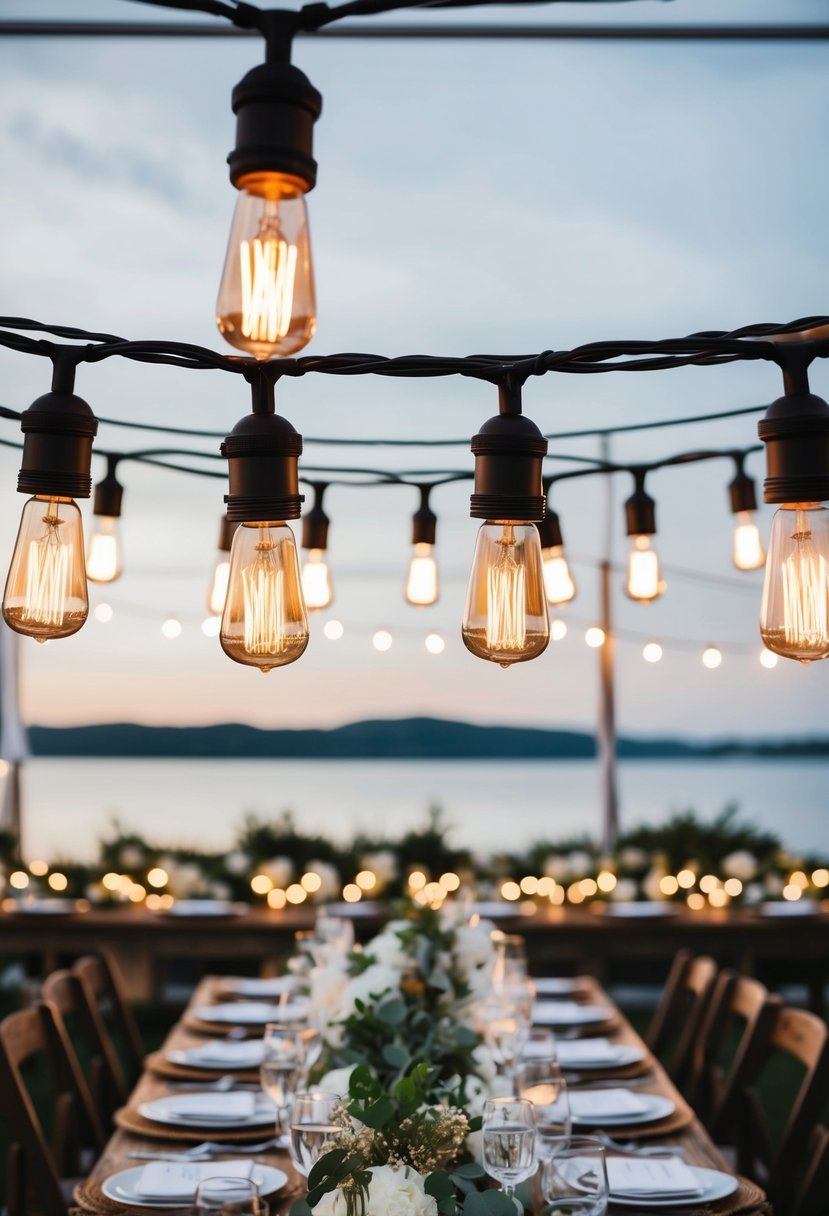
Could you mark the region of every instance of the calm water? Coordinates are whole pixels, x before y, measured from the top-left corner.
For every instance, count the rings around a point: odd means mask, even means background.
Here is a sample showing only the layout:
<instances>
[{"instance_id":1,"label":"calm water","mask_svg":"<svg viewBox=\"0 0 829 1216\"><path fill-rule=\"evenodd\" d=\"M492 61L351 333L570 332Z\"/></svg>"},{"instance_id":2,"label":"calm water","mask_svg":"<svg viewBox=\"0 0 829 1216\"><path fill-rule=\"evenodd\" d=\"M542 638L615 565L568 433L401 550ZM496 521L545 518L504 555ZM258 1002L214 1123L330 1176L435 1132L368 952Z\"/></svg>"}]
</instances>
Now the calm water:
<instances>
[{"instance_id":1,"label":"calm water","mask_svg":"<svg viewBox=\"0 0 829 1216\"><path fill-rule=\"evenodd\" d=\"M27 764L24 776L24 844L27 855L87 859L97 854L97 842L117 817L123 826L165 844L195 844L207 848L228 848L246 812L273 816L290 809L301 827L345 841L356 830L394 833L422 822L429 805L441 805L452 828L452 841L483 851L521 847L540 837L553 838L585 831L598 836L600 825L597 767L585 761L473 762L324 761L292 762L261 760L94 760L34 759ZM827 851L829 844L829 762L823 761L622 762L619 766L623 828L663 820L671 811L691 808L711 819L730 801L738 802L746 818L759 827L776 830L791 849Z\"/></svg>"}]
</instances>

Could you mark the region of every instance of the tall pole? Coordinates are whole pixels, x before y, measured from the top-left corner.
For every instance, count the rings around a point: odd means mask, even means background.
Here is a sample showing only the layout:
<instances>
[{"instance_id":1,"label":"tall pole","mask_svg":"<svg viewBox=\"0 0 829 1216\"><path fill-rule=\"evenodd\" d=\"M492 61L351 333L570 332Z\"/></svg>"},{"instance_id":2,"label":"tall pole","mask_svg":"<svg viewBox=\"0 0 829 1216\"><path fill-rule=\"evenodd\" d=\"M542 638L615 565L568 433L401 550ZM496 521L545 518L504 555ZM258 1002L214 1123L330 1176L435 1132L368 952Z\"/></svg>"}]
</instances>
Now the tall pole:
<instances>
[{"instance_id":1,"label":"tall pole","mask_svg":"<svg viewBox=\"0 0 829 1216\"><path fill-rule=\"evenodd\" d=\"M612 613L612 568L614 503L612 477L604 477L605 490L605 535L604 552L600 570L601 626L605 635L605 642L599 649L600 671L600 699L598 733L598 752L603 814L602 849L609 853L615 846L619 828L619 818L616 756L615 691L614 686L615 652L616 640L613 632ZM601 460L606 463L611 462L610 436L601 436Z\"/></svg>"}]
</instances>

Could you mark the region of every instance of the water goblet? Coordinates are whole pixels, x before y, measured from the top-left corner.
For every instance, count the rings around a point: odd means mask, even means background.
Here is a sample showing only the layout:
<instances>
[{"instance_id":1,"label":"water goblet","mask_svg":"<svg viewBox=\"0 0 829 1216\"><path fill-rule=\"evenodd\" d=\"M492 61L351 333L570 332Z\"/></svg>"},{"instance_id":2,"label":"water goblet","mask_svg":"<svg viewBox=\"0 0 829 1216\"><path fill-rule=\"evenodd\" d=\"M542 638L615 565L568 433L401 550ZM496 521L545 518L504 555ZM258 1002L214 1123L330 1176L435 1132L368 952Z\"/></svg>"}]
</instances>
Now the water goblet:
<instances>
[{"instance_id":1,"label":"water goblet","mask_svg":"<svg viewBox=\"0 0 829 1216\"><path fill-rule=\"evenodd\" d=\"M283 1134L286 1117L294 1094L299 1087L304 1059L302 1036L304 1028L276 1023L269 1023L266 1027L263 1042L263 1058L260 1068L260 1081L264 1090L274 1103L276 1110L276 1134Z\"/></svg>"},{"instance_id":2,"label":"water goblet","mask_svg":"<svg viewBox=\"0 0 829 1216\"><path fill-rule=\"evenodd\" d=\"M258 1186L250 1180L246 1179L217 1176L202 1180L197 1187L195 1196L194 1209L195 1216L268 1216L268 1204L260 1198Z\"/></svg>"},{"instance_id":3,"label":"water goblet","mask_svg":"<svg viewBox=\"0 0 829 1216\"><path fill-rule=\"evenodd\" d=\"M337 953L347 956L353 949L355 940L353 922L347 918L330 914L320 911L317 915L315 923L315 932L323 940L331 944Z\"/></svg>"},{"instance_id":4,"label":"water goblet","mask_svg":"<svg viewBox=\"0 0 829 1216\"><path fill-rule=\"evenodd\" d=\"M508 1076L511 1076L516 1063L520 1058L529 1035L530 1025L519 1006L501 996L495 995L484 1002L481 1013L483 1025L483 1036L492 1053L496 1066Z\"/></svg>"},{"instance_id":5,"label":"water goblet","mask_svg":"<svg viewBox=\"0 0 829 1216\"><path fill-rule=\"evenodd\" d=\"M515 1068L515 1089L518 1096L531 1102L534 1109L538 1134L538 1156L542 1161L546 1160L564 1144L571 1133L572 1121L566 1082L556 1060L552 1057L544 1059L522 1060Z\"/></svg>"},{"instance_id":6,"label":"water goblet","mask_svg":"<svg viewBox=\"0 0 829 1216\"><path fill-rule=\"evenodd\" d=\"M532 1104L528 1100L511 1098L497 1098L486 1100L483 1117L483 1165L487 1174L501 1184L501 1189L515 1204L517 1211L522 1209L514 1195L515 1186L533 1176L537 1169L536 1128Z\"/></svg>"},{"instance_id":7,"label":"water goblet","mask_svg":"<svg viewBox=\"0 0 829 1216\"><path fill-rule=\"evenodd\" d=\"M292 1162L297 1170L306 1177L317 1160L337 1144L344 1131L343 1123L334 1119L342 1111L343 1101L341 1095L320 1091L296 1093L293 1100L290 1129L290 1150Z\"/></svg>"},{"instance_id":8,"label":"water goblet","mask_svg":"<svg viewBox=\"0 0 829 1216\"><path fill-rule=\"evenodd\" d=\"M547 1208L548 1216L606 1216L609 1192L604 1149L598 1140L588 1137L572 1137L563 1141L543 1163L541 1181L542 1194Z\"/></svg>"}]
</instances>

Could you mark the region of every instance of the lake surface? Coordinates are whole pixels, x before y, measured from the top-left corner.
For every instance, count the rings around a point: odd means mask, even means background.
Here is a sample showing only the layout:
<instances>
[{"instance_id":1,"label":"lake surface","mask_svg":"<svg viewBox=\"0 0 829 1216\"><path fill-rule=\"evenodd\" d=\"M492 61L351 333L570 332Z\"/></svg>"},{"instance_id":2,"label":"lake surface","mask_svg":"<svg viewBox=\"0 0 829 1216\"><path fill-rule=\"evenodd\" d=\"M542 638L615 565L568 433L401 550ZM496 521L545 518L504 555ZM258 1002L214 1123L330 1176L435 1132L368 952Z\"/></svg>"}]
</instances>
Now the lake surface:
<instances>
[{"instance_id":1,"label":"lake surface","mask_svg":"<svg viewBox=\"0 0 829 1216\"><path fill-rule=\"evenodd\" d=\"M301 827L345 842L355 831L392 835L423 822L431 804L443 808L453 842L484 852L520 848L539 838L556 839L584 831L598 837L601 827L598 766L592 761L420 761L322 761L131 759L103 760L51 758L29 760L24 769L24 847L27 857L91 860L116 817L124 827L166 845L190 844L209 849L229 848L247 812L271 818L290 810ZM619 766L622 829L663 820L672 812L692 808L710 820L730 802L738 802L745 818L757 826L776 831L790 849L829 852L829 760L732 760L624 761Z\"/></svg>"}]
</instances>

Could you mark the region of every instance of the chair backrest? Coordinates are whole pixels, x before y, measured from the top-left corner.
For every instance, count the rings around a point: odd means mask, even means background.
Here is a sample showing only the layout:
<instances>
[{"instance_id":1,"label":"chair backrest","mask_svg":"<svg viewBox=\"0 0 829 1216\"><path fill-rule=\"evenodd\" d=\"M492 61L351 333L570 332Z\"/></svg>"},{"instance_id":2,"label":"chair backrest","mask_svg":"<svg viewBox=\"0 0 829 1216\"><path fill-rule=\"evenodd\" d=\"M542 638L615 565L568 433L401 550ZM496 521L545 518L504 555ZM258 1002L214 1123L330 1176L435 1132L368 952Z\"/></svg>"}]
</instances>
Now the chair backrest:
<instances>
[{"instance_id":1,"label":"chair backrest","mask_svg":"<svg viewBox=\"0 0 829 1216\"><path fill-rule=\"evenodd\" d=\"M695 1042L710 1000L717 974L717 965L712 958L705 956L694 957L689 950L681 950L676 955L663 991L646 1036L646 1042L655 1055L660 1057L666 1069L676 1083L681 1085L689 1071Z\"/></svg>"},{"instance_id":2,"label":"chair backrest","mask_svg":"<svg viewBox=\"0 0 829 1216\"><path fill-rule=\"evenodd\" d=\"M60 1012L79 1059L83 1061L95 1105L103 1121L108 1122L114 1111L126 1103L128 1092L123 1073L113 1043L94 997L83 976L64 969L51 973L44 982L42 989L43 999L52 1002Z\"/></svg>"},{"instance_id":3,"label":"chair backrest","mask_svg":"<svg viewBox=\"0 0 829 1216\"><path fill-rule=\"evenodd\" d=\"M817 1016L804 1010L782 1007L777 1012L765 1042L758 1041L747 1058L743 1072L739 1126L738 1163L740 1169L765 1186L776 1212L789 1210L806 1166L811 1135L829 1098L829 1026ZM771 1126L773 1116L782 1112L786 1115L776 1135ZM793 1087L790 1078L797 1072L802 1075Z\"/></svg>"},{"instance_id":4,"label":"chair backrest","mask_svg":"<svg viewBox=\"0 0 829 1216\"><path fill-rule=\"evenodd\" d=\"M128 1085L133 1085L142 1072L145 1052L138 1027L127 1000L125 986L119 969L113 957L104 949L93 955L84 956L73 964L72 972L80 977L105 1023L111 1027L113 1038L125 1061L125 1071Z\"/></svg>"},{"instance_id":5,"label":"chair backrest","mask_svg":"<svg viewBox=\"0 0 829 1216\"><path fill-rule=\"evenodd\" d=\"M780 997L771 995L759 981L726 970L719 975L692 1050L691 1061L684 1088L685 1095L715 1139L725 1140L737 1114L747 1066L758 1044L766 1042L782 1003Z\"/></svg>"},{"instance_id":6,"label":"chair backrest","mask_svg":"<svg viewBox=\"0 0 829 1216\"><path fill-rule=\"evenodd\" d=\"M7 1216L65 1216L66 1202L60 1180L79 1172L81 1149L87 1147L98 1153L104 1148L105 1137L91 1097L57 1009L45 1001L8 1015L0 1024L0 1107L10 1135L6 1206ZM38 1113L27 1078L29 1067L46 1064L52 1088L52 1126L49 1138Z\"/></svg>"},{"instance_id":7,"label":"chair backrest","mask_svg":"<svg viewBox=\"0 0 829 1216\"><path fill-rule=\"evenodd\" d=\"M814 1129L810 1143L811 1149L791 1216L825 1216L829 1209L829 1127L819 1126Z\"/></svg>"}]
</instances>

